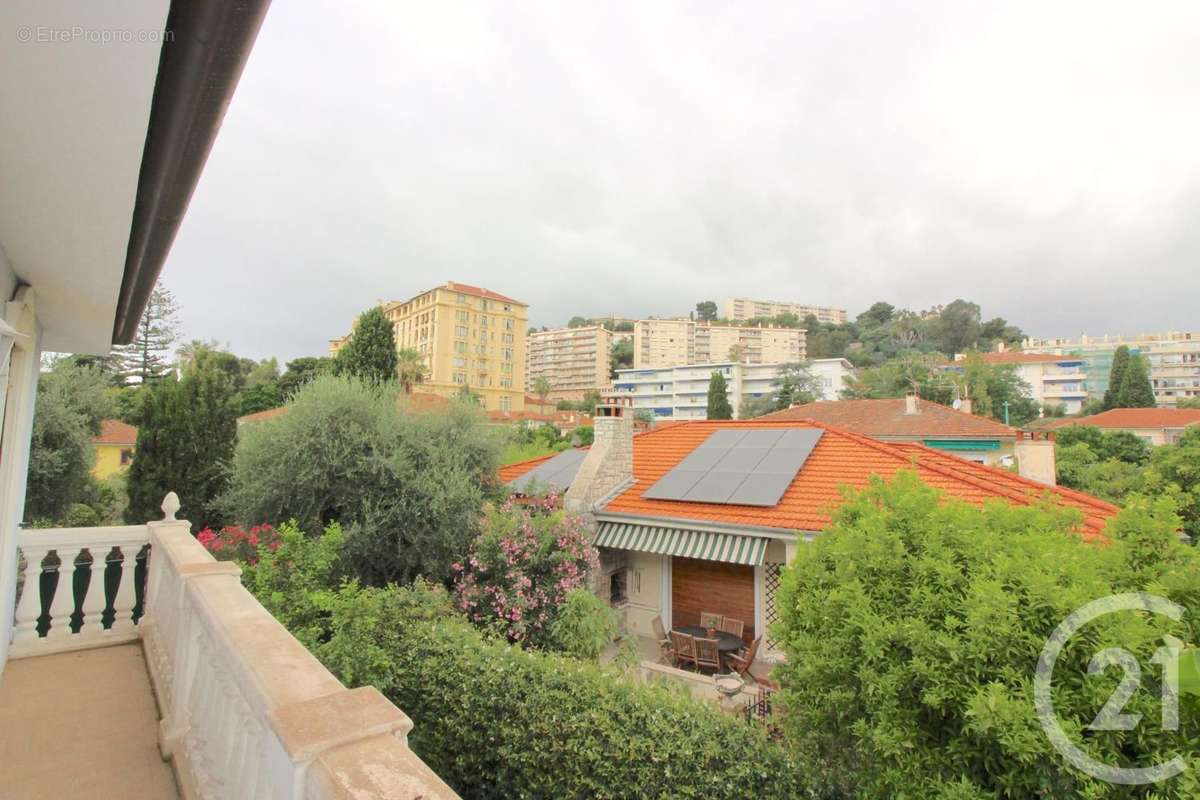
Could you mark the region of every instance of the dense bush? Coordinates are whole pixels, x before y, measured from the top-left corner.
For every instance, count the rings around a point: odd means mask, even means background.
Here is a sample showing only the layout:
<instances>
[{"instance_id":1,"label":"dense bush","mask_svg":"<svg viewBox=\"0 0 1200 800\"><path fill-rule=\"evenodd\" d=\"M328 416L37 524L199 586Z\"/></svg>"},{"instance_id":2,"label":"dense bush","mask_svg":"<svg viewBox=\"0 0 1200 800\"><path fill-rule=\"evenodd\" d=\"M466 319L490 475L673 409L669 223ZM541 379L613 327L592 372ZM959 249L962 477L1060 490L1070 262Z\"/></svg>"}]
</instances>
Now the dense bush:
<instances>
[{"instance_id":1,"label":"dense bush","mask_svg":"<svg viewBox=\"0 0 1200 800\"><path fill-rule=\"evenodd\" d=\"M247 530L237 526L227 526L215 532L210 528L206 528L197 533L196 538L217 560L236 561L252 565L258 563L258 552L260 547L264 547L271 551L277 550L281 543L280 534L269 524L252 526Z\"/></svg>"},{"instance_id":2,"label":"dense bush","mask_svg":"<svg viewBox=\"0 0 1200 800\"><path fill-rule=\"evenodd\" d=\"M478 413L457 404L435 413L397 411L398 387L394 383L375 386L345 377L319 376L298 390L286 415L242 428L228 488L220 503L231 519L245 525L293 518L308 535L316 535L330 522L339 521L346 531L346 559L355 573L367 584L405 583L421 575L440 581L451 579L450 562L462 557L479 530L482 507L495 486L499 444L495 433L483 425Z\"/></svg>"},{"instance_id":3,"label":"dense bush","mask_svg":"<svg viewBox=\"0 0 1200 800\"><path fill-rule=\"evenodd\" d=\"M947 499L906 471L889 484L879 482L848 497L829 528L799 552L785 573L778 600L782 618L775 631L789 659L773 673L781 684L786 736L801 756L818 765L836 786L864 797L1024 798L1142 796L1124 787L1098 782L1072 770L1052 747L1034 715L1032 687L1036 663L1049 634L1068 614L1090 601L1120 592L1147 590L1193 609L1200 606L1200 554L1177 541L1178 520L1168 500L1137 500L1109 524L1106 545L1084 545L1073 531L1075 512L1049 507L1016 507L1000 502L980 508ZM1151 615L1113 614L1095 621L1070 640L1055 669L1054 700L1059 719L1076 742L1118 683L1119 669L1087 677L1088 660L1105 647L1124 646L1148 669L1165 633L1195 644L1186 624ZM1143 714L1144 723L1134 731L1086 732L1086 749L1105 763L1149 766L1181 753L1193 764L1200 752L1200 697L1181 697L1179 731L1160 730L1158 691L1142 686L1124 710ZM1187 773L1154 788L1159 797L1195 797L1200 785Z\"/></svg>"},{"instance_id":4,"label":"dense bush","mask_svg":"<svg viewBox=\"0 0 1200 800\"><path fill-rule=\"evenodd\" d=\"M1112 459L1136 465L1142 465L1150 459L1151 446L1136 435L1127 431L1105 431L1095 426L1087 425L1070 425L1059 429L1055 433L1056 446L1060 448L1071 447L1080 443L1087 444L1093 454L1101 461Z\"/></svg>"},{"instance_id":5,"label":"dense bush","mask_svg":"<svg viewBox=\"0 0 1200 800\"><path fill-rule=\"evenodd\" d=\"M413 750L465 798L626 798L630 797L733 798L803 798L805 773L781 747L767 740L763 731L669 688L641 682L615 670L563 656L527 651L484 635L455 613L448 593L439 586L418 581L409 587L363 588L353 581L338 585L337 553L344 541L336 526L316 538L306 537L291 525L281 527L282 546L273 554L261 548L259 565L246 568L243 579L264 605L348 686L374 685L414 719L415 727L408 737Z\"/></svg>"},{"instance_id":6,"label":"dense bush","mask_svg":"<svg viewBox=\"0 0 1200 800\"><path fill-rule=\"evenodd\" d=\"M586 585L589 574L599 567L598 553L590 544L590 532L583 518L554 509L557 500L552 497L537 505L514 504L511 500L499 508L487 508L482 532L472 545L467 558L452 565L457 577L455 585L458 609L475 623L505 637L511 642L535 646L546 644L548 631L569 591Z\"/></svg>"},{"instance_id":7,"label":"dense bush","mask_svg":"<svg viewBox=\"0 0 1200 800\"><path fill-rule=\"evenodd\" d=\"M554 650L584 660L596 661L606 646L615 640L619 633L617 613L601 598L586 588L576 588L568 592L549 627L549 639Z\"/></svg>"}]
</instances>

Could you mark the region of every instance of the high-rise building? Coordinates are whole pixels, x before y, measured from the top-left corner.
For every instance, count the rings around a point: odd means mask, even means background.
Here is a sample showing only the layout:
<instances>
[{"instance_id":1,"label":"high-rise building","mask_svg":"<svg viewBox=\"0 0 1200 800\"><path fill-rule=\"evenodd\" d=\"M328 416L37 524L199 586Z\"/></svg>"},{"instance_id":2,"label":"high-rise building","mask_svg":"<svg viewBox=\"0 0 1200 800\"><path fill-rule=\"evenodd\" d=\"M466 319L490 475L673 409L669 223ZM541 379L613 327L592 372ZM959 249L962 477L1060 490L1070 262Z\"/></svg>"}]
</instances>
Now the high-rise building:
<instances>
[{"instance_id":1,"label":"high-rise building","mask_svg":"<svg viewBox=\"0 0 1200 800\"><path fill-rule=\"evenodd\" d=\"M487 289L454 282L447 283L403 301L383 303L383 310L393 325L398 349L412 349L423 355L428 371L426 380L414 390L453 397L466 389L477 396L486 410L523 411L526 384L525 358L528 305ZM333 355L350 337L331 341L330 351Z\"/></svg>"},{"instance_id":2,"label":"high-rise building","mask_svg":"<svg viewBox=\"0 0 1200 800\"><path fill-rule=\"evenodd\" d=\"M848 312L844 309L822 306L817 306L770 300L754 300L746 298L733 298L726 301L724 311L724 318L735 321L743 321L756 318L775 317L784 314L793 314L802 321L808 316L813 316L823 323L841 324L848 321Z\"/></svg>"},{"instance_id":3,"label":"high-rise building","mask_svg":"<svg viewBox=\"0 0 1200 800\"><path fill-rule=\"evenodd\" d=\"M1152 387L1159 407L1174 407L1179 400L1200 397L1200 332L1184 331L1170 331L1166 333L1094 337L1083 335L1076 339L1027 339L1023 344L1024 352L1079 356L1082 361L1082 369L1085 374L1087 391L1093 399L1102 397L1107 389L1113 355L1118 347L1125 344L1132 353L1143 355L1148 363Z\"/></svg>"},{"instance_id":4,"label":"high-rise building","mask_svg":"<svg viewBox=\"0 0 1200 800\"><path fill-rule=\"evenodd\" d=\"M726 380L726 392L736 419L744 401L772 393L784 364L750 364L726 362L643 369L621 369L613 383L613 391L630 397L635 411L649 411L658 419L707 419L707 396L712 374L720 372Z\"/></svg>"},{"instance_id":5,"label":"high-rise building","mask_svg":"<svg viewBox=\"0 0 1200 800\"><path fill-rule=\"evenodd\" d=\"M607 388L609 384L610 356L614 335L602 325L532 332L528 335L527 350L526 389L534 393L536 380L544 377L552 387L548 399L582 401L587 393Z\"/></svg>"},{"instance_id":6,"label":"high-rise building","mask_svg":"<svg viewBox=\"0 0 1200 800\"><path fill-rule=\"evenodd\" d=\"M790 363L804 360L806 353L805 330L793 328L737 326L718 326L683 318L639 320L634 327L634 368L651 368L736 361L749 364Z\"/></svg>"}]
</instances>

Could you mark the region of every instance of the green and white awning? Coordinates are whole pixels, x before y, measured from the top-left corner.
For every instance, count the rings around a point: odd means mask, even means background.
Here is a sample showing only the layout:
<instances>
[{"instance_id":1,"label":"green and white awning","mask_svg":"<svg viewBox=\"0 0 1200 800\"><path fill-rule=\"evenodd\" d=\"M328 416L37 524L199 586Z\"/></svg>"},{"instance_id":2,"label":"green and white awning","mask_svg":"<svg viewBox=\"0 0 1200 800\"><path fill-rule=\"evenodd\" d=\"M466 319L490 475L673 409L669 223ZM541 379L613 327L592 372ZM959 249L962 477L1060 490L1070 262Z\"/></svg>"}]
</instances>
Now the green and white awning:
<instances>
[{"instance_id":1,"label":"green and white awning","mask_svg":"<svg viewBox=\"0 0 1200 800\"><path fill-rule=\"evenodd\" d=\"M595 542L595 546L757 566L763 563L767 545L767 538L704 531L609 522L601 522Z\"/></svg>"}]
</instances>

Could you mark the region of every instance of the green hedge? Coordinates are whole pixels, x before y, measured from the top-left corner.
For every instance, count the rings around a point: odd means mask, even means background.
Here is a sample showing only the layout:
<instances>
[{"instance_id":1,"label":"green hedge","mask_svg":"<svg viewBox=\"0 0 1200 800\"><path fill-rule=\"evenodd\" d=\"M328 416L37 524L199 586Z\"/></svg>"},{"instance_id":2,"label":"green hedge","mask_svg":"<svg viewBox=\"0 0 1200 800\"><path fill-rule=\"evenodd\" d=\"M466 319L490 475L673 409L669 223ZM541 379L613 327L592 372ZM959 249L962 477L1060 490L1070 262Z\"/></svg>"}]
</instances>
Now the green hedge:
<instances>
[{"instance_id":1,"label":"green hedge","mask_svg":"<svg viewBox=\"0 0 1200 800\"><path fill-rule=\"evenodd\" d=\"M408 589L363 589L348 584L331 605L330 631L313 650L348 685L375 684L415 721L410 746L465 798L792 798L805 796L805 774L784 750L745 722L664 686L640 682L606 668L561 656L528 651L485 637L461 619L447 616L445 594L419 586Z\"/></svg>"}]
</instances>

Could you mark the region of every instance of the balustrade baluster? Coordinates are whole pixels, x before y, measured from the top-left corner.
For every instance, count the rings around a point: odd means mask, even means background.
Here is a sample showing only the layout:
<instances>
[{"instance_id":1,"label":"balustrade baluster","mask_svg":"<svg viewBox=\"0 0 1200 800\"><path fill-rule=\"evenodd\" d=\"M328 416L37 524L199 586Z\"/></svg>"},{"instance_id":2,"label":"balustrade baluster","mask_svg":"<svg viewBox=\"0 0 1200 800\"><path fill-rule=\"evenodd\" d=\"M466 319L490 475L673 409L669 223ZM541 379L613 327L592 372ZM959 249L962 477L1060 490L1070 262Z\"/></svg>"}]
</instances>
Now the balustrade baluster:
<instances>
[{"instance_id":1,"label":"balustrade baluster","mask_svg":"<svg viewBox=\"0 0 1200 800\"><path fill-rule=\"evenodd\" d=\"M88 547L91 559L89 579L81 609L82 619L79 634L98 635L103 631L102 615L106 604L104 581L107 553L112 548L103 546Z\"/></svg>"},{"instance_id":2,"label":"balustrade baluster","mask_svg":"<svg viewBox=\"0 0 1200 800\"><path fill-rule=\"evenodd\" d=\"M73 635L71 631L71 617L75 609L74 587L75 561L81 551L80 546L67 546L55 548L60 561L58 568L58 578L50 608L50 628L46 638L58 640L65 639Z\"/></svg>"},{"instance_id":3,"label":"balustrade baluster","mask_svg":"<svg viewBox=\"0 0 1200 800\"><path fill-rule=\"evenodd\" d=\"M114 600L114 615L112 625L110 629L114 634L126 634L133 631L135 627L132 617L133 610L136 603L135 576L137 551L141 548L137 545L121 545L122 558L120 580Z\"/></svg>"},{"instance_id":4,"label":"balustrade baluster","mask_svg":"<svg viewBox=\"0 0 1200 800\"><path fill-rule=\"evenodd\" d=\"M14 643L35 641L38 637L37 622L42 610L41 599L41 580L43 572L42 564L48 553L48 549L22 547L22 552L27 561L24 573L24 584L21 597L15 613L16 628L14 636Z\"/></svg>"}]
</instances>

